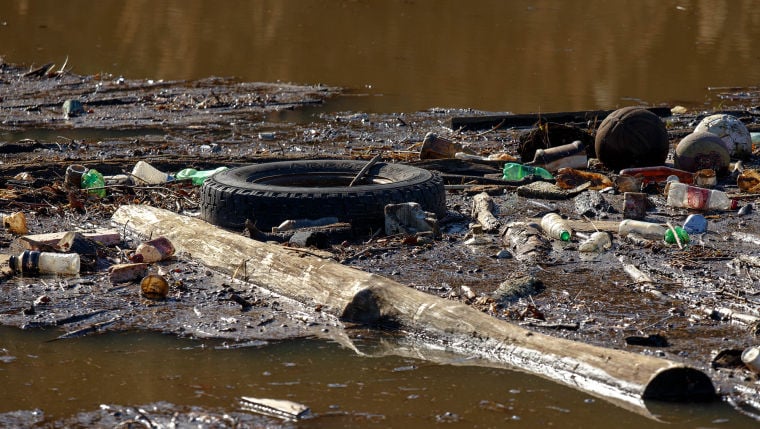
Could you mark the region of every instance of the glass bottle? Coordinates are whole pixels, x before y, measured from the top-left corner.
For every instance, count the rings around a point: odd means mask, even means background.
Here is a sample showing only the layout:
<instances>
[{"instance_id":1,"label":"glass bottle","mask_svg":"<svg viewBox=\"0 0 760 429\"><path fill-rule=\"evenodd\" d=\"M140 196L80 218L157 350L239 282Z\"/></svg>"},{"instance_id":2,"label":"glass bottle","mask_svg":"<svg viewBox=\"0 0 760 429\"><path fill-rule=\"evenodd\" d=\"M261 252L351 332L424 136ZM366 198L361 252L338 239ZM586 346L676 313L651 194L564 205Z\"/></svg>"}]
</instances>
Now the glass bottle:
<instances>
[{"instance_id":1,"label":"glass bottle","mask_svg":"<svg viewBox=\"0 0 760 429\"><path fill-rule=\"evenodd\" d=\"M672 207L690 208L696 210L734 210L739 206L736 200L729 198L725 192L707 189L676 182L671 182L668 187L667 204Z\"/></svg>"}]
</instances>

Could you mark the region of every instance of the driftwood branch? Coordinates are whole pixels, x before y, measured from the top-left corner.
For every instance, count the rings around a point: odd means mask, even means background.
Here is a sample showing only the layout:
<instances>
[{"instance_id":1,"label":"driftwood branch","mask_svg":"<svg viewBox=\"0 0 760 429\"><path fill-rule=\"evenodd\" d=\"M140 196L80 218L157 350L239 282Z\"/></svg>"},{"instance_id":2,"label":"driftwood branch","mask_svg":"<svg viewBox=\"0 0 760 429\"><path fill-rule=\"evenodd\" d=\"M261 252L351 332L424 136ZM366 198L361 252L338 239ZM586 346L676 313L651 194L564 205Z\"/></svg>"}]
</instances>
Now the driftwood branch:
<instances>
[{"instance_id":1,"label":"driftwood branch","mask_svg":"<svg viewBox=\"0 0 760 429\"><path fill-rule=\"evenodd\" d=\"M492 211L494 204L490 196L487 193L483 192L474 196L471 216L479 222L483 228L483 231L491 233L490 232L498 231L501 225L500 221L495 217Z\"/></svg>"},{"instance_id":2,"label":"driftwood branch","mask_svg":"<svg viewBox=\"0 0 760 429\"><path fill-rule=\"evenodd\" d=\"M643 399L692 400L715 396L715 390L710 379L702 372L673 361L547 336L498 319L459 302L450 301L408 287L389 279L309 255L295 256L280 246L254 241L199 220L148 206L134 205L120 207L111 219L118 225L128 224L132 232L141 235L165 235L179 252L190 252L210 268L229 274L245 259L258 261L248 274L249 281L308 305L317 306L347 322L400 327L423 342L445 345L451 351L482 358L496 365L526 370L628 407L644 407Z\"/></svg>"}]
</instances>

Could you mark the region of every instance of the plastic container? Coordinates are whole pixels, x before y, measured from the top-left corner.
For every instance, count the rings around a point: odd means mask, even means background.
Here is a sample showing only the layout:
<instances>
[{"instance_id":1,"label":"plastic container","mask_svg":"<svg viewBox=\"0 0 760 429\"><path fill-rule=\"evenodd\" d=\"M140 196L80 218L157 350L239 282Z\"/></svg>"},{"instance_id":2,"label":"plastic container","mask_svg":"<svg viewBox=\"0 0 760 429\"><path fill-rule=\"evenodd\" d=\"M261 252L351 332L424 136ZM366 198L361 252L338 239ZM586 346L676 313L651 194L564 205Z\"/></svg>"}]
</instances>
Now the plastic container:
<instances>
[{"instance_id":1,"label":"plastic container","mask_svg":"<svg viewBox=\"0 0 760 429\"><path fill-rule=\"evenodd\" d=\"M175 175L175 180L191 180L194 185L202 185L205 180L214 174L218 172L223 171L228 169L228 167L219 167L212 170L198 170L191 168L187 168L180 171Z\"/></svg>"},{"instance_id":2,"label":"plastic container","mask_svg":"<svg viewBox=\"0 0 760 429\"><path fill-rule=\"evenodd\" d=\"M591 234L587 240L580 244L578 250L581 252L596 253L600 253L612 247L612 242L609 233L604 231L598 231Z\"/></svg>"},{"instance_id":3,"label":"plastic container","mask_svg":"<svg viewBox=\"0 0 760 429\"><path fill-rule=\"evenodd\" d=\"M91 169L82 175L81 180L81 189L87 189L89 194L97 196L101 198L106 197L105 182L103 175L95 169Z\"/></svg>"},{"instance_id":4,"label":"plastic container","mask_svg":"<svg viewBox=\"0 0 760 429\"><path fill-rule=\"evenodd\" d=\"M682 227L676 226L672 231L669 227L666 231L664 235L664 241L669 244L677 244L678 241L675 239L675 235L673 234L673 230L675 230L679 240L681 244L685 244L689 243L690 239L688 234Z\"/></svg>"},{"instance_id":5,"label":"plastic container","mask_svg":"<svg viewBox=\"0 0 760 429\"><path fill-rule=\"evenodd\" d=\"M662 240L668 228L660 224L630 219L625 219L619 225L618 232L621 237L624 237L630 234L634 233L648 239L658 240Z\"/></svg>"},{"instance_id":6,"label":"plastic container","mask_svg":"<svg viewBox=\"0 0 760 429\"><path fill-rule=\"evenodd\" d=\"M143 182L147 184L161 184L170 181L170 175L161 171L144 161L138 161L132 170L132 174L135 178L139 179L138 182Z\"/></svg>"},{"instance_id":7,"label":"plastic container","mask_svg":"<svg viewBox=\"0 0 760 429\"><path fill-rule=\"evenodd\" d=\"M674 175L678 177L680 182L689 184L693 183L694 173L666 166L654 166L650 167L644 167L622 169L619 173L622 176L629 176L640 177L644 186L653 183L661 183L665 182L668 176Z\"/></svg>"},{"instance_id":8,"label":"plastic container","mask_svg":"<svg viewBox=\"0 0 760 429\"><path fill-rule=\"evenodd\" d=\"M550 180L554 179L553 175L550 172L543 168L524 165L517 163L506 163L503 169L503 180L518 181L530 176L536 176Z\"/></svg>"},{"instance_id":9,"label":"plastic container","mask_svg":"<svg viewBox=\"0 0 760 429\"><path fill-rule=\"evenodd\" d=\"M155 239L144 242L139 245L130 259L134 262L138 263L141 262L148 263L160 261L169 258L175 253L175 249L172 243L165 237L162 236Z\"/></svg>"},{"instance_id":10,"label":"plastic container","mask_svg":"<svg viewBox=\"0 0 760 429\"><path fill-rule=\"evenodd\" d=\"M742 352L741 357L742 362L751 370L756 373L760 373L760 346L754 346L746 349Z\"/></svg>"},{"instance_id":11,"label":"plastic container","mask_svg":"<svg viewBox=\"0 0 760 429\"><path fill-rule=\"evenodd\" d=\"M80 258L78 254L74 253L59 253L30 251L28 250L23 252L18 256L11 256L9 260L9 266L15 272L34 275L41 273L75 275L79 273L80 269Z\"/></svg>"},{"instance_id":12,"label":"plastic container","mask_svg":"<svg viewBox=\"0 0 760 429\"><path fill-rule=\"evenodd\" d=\"M667 204L672 207L690 208L696 210L733 210L738 207L738 203L735 199L730 199L726 193L721 191L702 188L681 183L674 182L669 184L667 198Z\"/></svg>"},{"instance_id":13,"label":"plastic container","mask_svg":"<svg viewBox=\"0 0 760 429\"><path fill-rule=\"evenodd\" d=\"M584 144L579 140L572 143L545 149L540 149L536 150L533 161L530 165L541 167L549 171L556 171L561 168L585 168L588 162L588 158L586 153Z\"/></svg>"},{"instance_id":14,"label":"plastic container","mask_svg":"<svg viewBox=\"0 0 760 429\"><path fill-rule=\"evenodd\" d=\"M549 237L563 241L569 241L573 231L571 229L560 215L556 213L547 213L541 220L541 227Z\"/></svg>"}]
</instances>

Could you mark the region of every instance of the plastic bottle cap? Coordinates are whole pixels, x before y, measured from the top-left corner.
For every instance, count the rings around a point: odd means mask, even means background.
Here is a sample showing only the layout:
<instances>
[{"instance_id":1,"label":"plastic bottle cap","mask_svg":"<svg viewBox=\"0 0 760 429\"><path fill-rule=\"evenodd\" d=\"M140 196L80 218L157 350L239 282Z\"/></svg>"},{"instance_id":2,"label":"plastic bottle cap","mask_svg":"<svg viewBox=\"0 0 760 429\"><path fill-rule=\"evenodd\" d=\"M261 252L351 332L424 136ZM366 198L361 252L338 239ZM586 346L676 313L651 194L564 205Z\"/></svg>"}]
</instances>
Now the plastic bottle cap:
<instances>
[{"instance_id":1,"label":"plastic bottle cap","mask_svg":"<svg viewBox=\"0 0 760 429\"><path fill-rule=\"evenodd\" d=\"M563 241L569 241L571 236L570 232L566 231L562 231L560 234L560 239Z\"/></svg>"}]
</instances>

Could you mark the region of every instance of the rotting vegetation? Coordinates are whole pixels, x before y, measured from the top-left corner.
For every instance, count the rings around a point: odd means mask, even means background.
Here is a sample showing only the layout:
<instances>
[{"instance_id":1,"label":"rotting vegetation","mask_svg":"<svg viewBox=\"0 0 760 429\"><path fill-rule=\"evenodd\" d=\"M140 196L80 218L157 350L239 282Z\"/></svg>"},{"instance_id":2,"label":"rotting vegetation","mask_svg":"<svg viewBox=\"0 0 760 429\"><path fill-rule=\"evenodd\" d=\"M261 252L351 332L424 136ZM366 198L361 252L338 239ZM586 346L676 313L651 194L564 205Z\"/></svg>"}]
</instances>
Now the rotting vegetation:
<instances>
[{"instance_id":1,"label":"rotting vegetation","mask_svg":"<svg viewBox=\"0 0 760 429\"><path fill-rule=\"evenodd\" d=\"M737 362L736 351L757 343L760 282L754 259L758 243L750 240L760 235L754 213L740 214L733 211L705 213L710 223L709 232L694 238L684 249L658 242L631 242L613 234L613 248L592 258L579 253L577 237L567 243L549 241L536 259L524 258L512 247L512 258L495 256L511 246L502 239L509 222L536 221L546 212L556 210L593 232L595 225L622 219L622 194L585 191L554 200L521 196L515 183L499 182L500 162L464 160L418 161L419 144L428 131L449 137L479 154L503 152L520 155L520 137L535 127L500 128L466 131L449 129L452 117L482 115L486 112L438 109L387 116L358 113L321 114L309 121L292 122L276 120L283 111L322 103L340 94L340 89L262 84L242 85L224 78L192 82L129 81L106 76L79 76L46 70L33 72L3 63L0 67L0 131L7 137L1 146L2 213L26 212L32 234L108 227L114 210L125 204L147 204L194 217L199 212L198 188L182 181L150 186L118 185L107 187L103 200L62 186L66 166L77 163L109 175L129 173L137 160L146 160L161 170L175 172L187 167L204 169L290 159L344 158L368 160L378 153L389 162L406 162L440 172L447 184L448 215L439 220L442 237L431 243L418 243L414 236L386 236L373 230L332 244L327 250L344 263L447 299L461 301L484 312L550 335L683 362L708 374L725 398L744 407L760 401L758 378ZM21 327L61 327L68 337L112 330L151 329L183 335L216 337L239 341L329 335L341 322L316 308L307 308L236 279L218 275L202 266L202 255L181 255L151 267L172 279L169 302L158 303L141 299L137 284L110 285L106 266L126 260L134 241L100 249L97 269L75 278L57 278L53 284L30 277L6 277L3 286L1 323ZM471 237L473 195L489 193L502 230ZM661 187L649 187L647 221L680 224L689 212L666 206ZM752 130L760 129L755 105L760 95L745 92L738 96L722 94L726 104ZM687 135L706 112L682 113L666 118L671 146ZM740 192L732 177L721 177L717 186L747 204L755 204L759 195ZM512 280L528 291L506 298L493 294L503 282ZM84 112L65 118L61 106L73 97L82 101ZM1 230L0 245L9 253L17 251L14 234ZM633 265L650 277L651 283L630 278L624 264ZM564 123L592 133L598 120ZM188 318L200 311L204 322L188 331ZM745 168L757 167L757 154L745 162ZM158 313L155 306L168 307L172 311ZM583 202L594 194L593 205Z\"/></svg>"}]
</instances>

